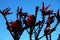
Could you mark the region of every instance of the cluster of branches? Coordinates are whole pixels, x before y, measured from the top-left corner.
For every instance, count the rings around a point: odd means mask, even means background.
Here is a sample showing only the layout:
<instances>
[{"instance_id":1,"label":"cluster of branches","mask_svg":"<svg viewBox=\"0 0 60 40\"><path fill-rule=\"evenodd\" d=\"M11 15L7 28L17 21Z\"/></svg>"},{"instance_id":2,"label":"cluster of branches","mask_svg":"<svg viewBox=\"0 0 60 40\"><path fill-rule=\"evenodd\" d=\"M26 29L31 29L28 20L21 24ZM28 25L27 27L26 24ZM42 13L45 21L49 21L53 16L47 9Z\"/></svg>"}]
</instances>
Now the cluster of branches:
<instances>
[{"instance_id":1,"label":"cluster of branches","mask_svg":"<svg viewBox=\"0 0 60 40\"><path fill-rule=\"evenodd\" d=\"M32 36L34 33L34 36L35 40L39 40L45 36L46 36L46 40L50 40L48 38L48 34L50 39L51 40L51 33L55 31L58 24L59 24L60 20L59 9L58 9L56 13L53 13L53 10L46 10L49 8L50 4L48 6L44 7L44 2L42 2L42 9L41 7L40 12L43 14L41 16L43 17L41 19L43 20L40 20L37 22L36 23L37 19L38 16L37 15L39 8L40 7L36 6L35 11L35 15L30 14L29 16L27 12L23 12L21 7L20 9L18 6L17 11L16 17L17 15L16 19L17 17L16 21L10 22L9 23L6 17L8 15L12 14L10 11L9 13L10 9L11 8L7 8L2 11L0 9L0 12L3 16L6 22L7 28L12 36L14 40L19 40L21 36L25 29L26 30L27 30L28 35L29 33L30 40L32 40ZM57 23L51 30L50 25L54 22L55 16L57 20ZM42 29L44 26L42 25L46 24L46 27L45 27L43 36L39 37L39 33L40 34ZM48 17L46 22L45 17L46 15ZM59 38L57 39L59 40Z\"/></svg>"}]
</instances>

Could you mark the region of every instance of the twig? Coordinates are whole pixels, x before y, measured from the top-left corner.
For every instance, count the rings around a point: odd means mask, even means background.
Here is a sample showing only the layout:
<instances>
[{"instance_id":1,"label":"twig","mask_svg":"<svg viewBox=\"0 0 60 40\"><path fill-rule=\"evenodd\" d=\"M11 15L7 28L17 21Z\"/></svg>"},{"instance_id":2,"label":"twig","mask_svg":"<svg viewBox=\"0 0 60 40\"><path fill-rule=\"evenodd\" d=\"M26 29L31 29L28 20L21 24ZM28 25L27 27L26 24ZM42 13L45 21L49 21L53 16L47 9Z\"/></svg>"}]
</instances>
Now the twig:
<instances>
[{"instance_id":1,"label":"twig","mask_svg":"<svg viewBox=\"0 0 60 40\"><path fill-rule=\"evenodd\" d=\"M46 39L48 40L48 35L46 35Z\"/></svg>"},{"instance_id":2,"label":"twig","mask_svg":"<svg viewBox=\"0 0 60 40\"><path fill-rule=\"evenodd\" d=\"M60 40L60 33L59 35L57 40Z\"/></svg>"},{"instance_id":3,"label":"twig","mask_svg":"<svg viewBox=\"0 0 60 40\"><path fill-rule=\"evenodd\" d=\"M54 28L52 28L50 34L49 33L50 37L51 37L51 33L56 30L56 28L59 23L58 21ZM45 34L38 39L40 39L45 36L47 36ZM51 38L50 39L51 40Z\"/></svg>"},{"instance_id":4,"label":"twig","mask_svg":"<svg viewBox=\"0 0 60 40\"><path fill-rule=\"evenodd\" d=\"M51 34L49 35L50 39L51 40Z\"/></svg>"}]
</instances>

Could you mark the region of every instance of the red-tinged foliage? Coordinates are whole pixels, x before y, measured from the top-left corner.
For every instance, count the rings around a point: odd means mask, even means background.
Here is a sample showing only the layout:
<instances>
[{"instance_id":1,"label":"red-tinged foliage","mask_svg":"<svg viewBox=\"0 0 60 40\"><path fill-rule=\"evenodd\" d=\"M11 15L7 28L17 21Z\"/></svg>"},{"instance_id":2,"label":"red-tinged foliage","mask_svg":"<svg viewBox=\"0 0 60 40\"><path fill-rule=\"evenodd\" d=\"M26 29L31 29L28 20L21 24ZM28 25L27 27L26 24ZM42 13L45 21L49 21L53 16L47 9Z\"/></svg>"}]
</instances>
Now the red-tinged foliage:
<instances>
[{"instance_id":1,"label":"red-tinged foliage","mask_svg":"<svg viewBox=\"0 0 60 40\"><path fill-rule=\"evenodd\" d=\"M10 12L4 12L4 15L12 14Z\"/></svg>"},{"instance_id":2,"label":"red-tinged foliage","mask_svg":"<svg viewBox=\"0 0 60 40\"><path fill-rule=\"evenodd\" d=\"M52 14L53 10L48 10L50 11L47 11L46 10L45 15L49 15Z\"/></svg>"},{"instance_id":3,"label":"red-tinged foliage","mask_svg":"<svg viewBox=\"0 0 60 40\"><path fill-rule=\"evenodd\" d=\"M44 30L45 35L49 35L51 32L50 25L50 21L49 23L50 19L50 14L47 19L48 22L46 28Z\"/></svg>"},{"instance_id":4,"label":"red-tinged foliage","mask_svg":"<svg viewBox=\"0 0 60 40\"><path fill-rule=\"evenodd\" d=\"M51 33L50 24L47 24L46 28L44 30L45 35L49 35Z\"/></svg>"},{"instance_id":5,"label":"red-tinged foliage","mask_svg":"<svg viewBox=\"0 0 60 40\"><path fill-rule=\"evenodd\" d=\"M50 16L49 14L47 19L46 24L50 24Z\"/></svg>"},{"instance_id":6,"label":"red-tinged foliage","mask_svg":"<svg viewBox=\"0 0 60 40\"><path fill-rule=\"evenodd\" d=\"M0 9L0 13L5 16L9 14L13 14L10 12L9 13L10 9L8 8L4 9L2 12Z\"/></svg>"},{"instance_id":7,"label":"red-tinged foliage","mask_svg":"<svg viewBox=\"0 0 60 40\"><path fill-rule=\"evenodd\" d=\"M34 25L36 21L36 17L33 15L29 15L27 19L27 24L30 25Z\"/></svg>"},{"instance_id":8,"label":"red-tinged foliage","mask_svg":"<svg viewBox=\"0 0 60 40\"><path fill-rule=\"evenodd\" d=\"M47 12L47 10L50 6L50 4L44 8L46 10Z\"/></svg>"},{"instance_id":9,"label":"red-tinged foliage","mask_svg":"<svg viewBox=\"0 0 60 40\"><path fill-rule=\"evenodd\" d=\"M10 8L7 8L3 10L3 15L7 15L12 13L8 12L10 11Z\"/></svg>"},{"instance_id":10,"label":"red-tinged foliage","mask_svg":"<svg viewBox=\"0 0 60 40\"><path fill-rule=\"evenodd\" d=\"M17 20L11 23L11 25L12 31L16 32L20 29L22 29L22 27L21 23L22 25L21 21Z\"/></svg>"},{"instance_id":11,"label":"red-tinged foliage","mask_svg":"<svg viewBox=\"0 0 60 40\"><path fill-rule=\"evenodd\" d=\"M49 9L50 3L48 6L44 7L44 1L42 4L42 9L39 10L41 11L43 15L49 15L54 11L52 10L47 11L48 7Z\"/></svg>"},{"instance_id":12,"label":"red-tinged foliage","mask_svg":"<svg viewBox=\"0 0 60 40\"><path fill-rule=\"evenodd\" d=\"M54 16L52 16L48 15L47 22L45 23L50 24L54 22Z\"/></svg>"},{"instance_id":13,"label":"red-tinged foliage","mask_svg":"<svg viewBox=\"0 0 60 40\"><path fill-rule=\"evenodd\" d=\"M60 19L59 10L57 10L56 14L52 15L49 15L53 13L53 10L48 10L48 9L50 5L50 4L45 7L44 6L44 1L42 4L42 9L39 10L42 12L42 22L40 19L37 23L36 21L38 20L36 20L39 7L37 5L35 11L35 15L30 14L32 15L28 15L28 13L27 12L23 12L22 10L23 9L18 7L17 12L17 20L12 22L8 22L7 17L6 19L6 15L11 14L9 11L11 10L8 8L7 8L2 11L0 9L0 13L4 16L6 22L7 28L11 34L13 36L14 40L19 40L19 39L24 31L25 30L29 29L27 28L31 29L27 31L29 33L30 39L31 40L32 40L32 34L34 34L35 38L35 40L39 40L40 39L44 36L46 36L46 40L48 40L48 35L50 35L50 40L51 40L51 35L50 34L54 31L55 31L57 26L59 23ZM38 37L40 33L42 28L44 28L41 26L43 26L46 21L46 23L47 25L44 30L44 35L41 37L40 38ZM56 25L56 26L53 27L55 28L50 29L50 24L54 22L54 19L55 15L58 21ZM48 15L47 21L45 20L45 16ZM36 29L35 26L38 26Z\"/></svg>"},{"instance_id":14,"label":"red-tinged foliage","mask_svg":"<svg viewBox=\"0 0 60 40\"><path fill-rule=\"evenodd\" d=\"M50 15L49 15L47 20L50 20Z\"/></svg>"},{"instance_id":15,"label":"red-tinged foliage","mask_svg":"<svg viewBox=\"0 0 60 40\"><path fill-rule=\"evenodd\" d=\"M42 11L48 11L46 10L50 7L50 3L48 6L44 7L44 2L42 2Z\"/></svg>"},{"instance_id":16,"label":"red-tinged foliage","mask_svg":"<svg viewBox=\"0 0 60 40\"><path fill-rule=\"evenodd\" d=\"M19 6L17 11L20 16L24 16L24 17L28 16L28 13L25 12L25 13L22 12L22 8L19 8Z\"/></svg>"},{"instance_id":17,"label":"red-tinged foliage","mask_svg":"<svg viewBox=\"0 0 60 40\"><path fill-rule=\"evenodd\" d=\"M50 15L48 15L47 22L45 23L50 24Z\"/></svg>"}]
</instances>

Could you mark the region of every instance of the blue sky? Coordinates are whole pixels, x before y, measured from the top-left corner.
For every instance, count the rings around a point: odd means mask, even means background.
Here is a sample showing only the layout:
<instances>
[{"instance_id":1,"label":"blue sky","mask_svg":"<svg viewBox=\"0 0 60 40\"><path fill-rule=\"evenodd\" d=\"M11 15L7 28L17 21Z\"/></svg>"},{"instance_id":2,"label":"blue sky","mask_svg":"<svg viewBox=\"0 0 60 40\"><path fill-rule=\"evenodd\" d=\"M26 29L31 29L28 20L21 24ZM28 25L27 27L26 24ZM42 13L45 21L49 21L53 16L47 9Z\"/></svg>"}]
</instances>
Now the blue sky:
<instances>
[{"instance_id":1,"label":"blue sky","mask_svg":"<svg viewBox=\"0 0 60 40\"><path fill-rule=\"evenodd\" d=\"M45 6L49 4L51 4L51 5L48 10L53 9L55 13L56 12L58 8L60 11L60 0L0 0L0 10L2 10L8 7L12 9L10 11L14 13L8 16L7 17L8 21L9 21L13 20L12 21L16 20L16 12L17 14L16 10L18 6L21 7L22 7L23 11L24 12L28 12L30 14L34 14L35 12L35 7L38 6L39 6L40 9L42 6L42 2L46 3L45 4ZM0 21L1 19L0 24L0 40L13 40L13 39L9 32L6 28L5 20L4 19L2 15L0 13ZM57 40L58 36L58 35L60 32L60 26L59 28L60 25L60 24L59 24L56 30L56 31L51 34L52 36L52 40ZM25 30L22 36L21 35L21 40L29 40L29 36L27 32ZM41 12L39 10L38 14L37 21L40 20L41 20ZM56 19L55 21L51 26L52 29L56 23ZM43 28L40 35L42 36L44 32L43 33L44 28ZM44 36L41 40L46 40ZM44 26L45 26L45 25L44 24ZM33 39L34 39L34 38L33 37Z\"/></svg>"}]
</instances>

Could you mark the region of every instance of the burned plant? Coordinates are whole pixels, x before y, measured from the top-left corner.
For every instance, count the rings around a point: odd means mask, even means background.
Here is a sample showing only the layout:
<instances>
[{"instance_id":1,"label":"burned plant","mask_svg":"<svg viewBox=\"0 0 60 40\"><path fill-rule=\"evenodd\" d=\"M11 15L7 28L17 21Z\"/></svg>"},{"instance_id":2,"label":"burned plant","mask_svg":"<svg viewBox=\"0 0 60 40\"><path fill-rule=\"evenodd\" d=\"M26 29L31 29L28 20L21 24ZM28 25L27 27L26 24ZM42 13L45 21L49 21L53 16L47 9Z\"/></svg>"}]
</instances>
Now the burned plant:
<instances>
[{"instance_id":1,"label":"burned plant","mask_svg":"<svg viewBox=\"0 0 60 40\"><path fill-rule=\"evenodd\" d=\"M48 10L48 9L50 5L50 3L48 6L44 7L44 2L42 2L42 9L39 8L39 6L36 6L35 11L35 15L31 14L30 15L26 12L23 12L22 10L22 6L20 9L18 6L16 15L17 17L16 16L17 19L15 21L9 22L6 17L8 15L12 14L10 11L9 13L10 9L9 7L3 10L0 10L0 14L2 14L6 22L7 27L6 27L8 31L9 29L9 31L12 36L14 40L19 40L21 36L22 35L24 35L22 33L26 30L29 36L30 40L34 40L32 38L33 33L34 35L35 40L39 40L45 36L46 36L46 40L51 40L52 40L51 37L52 32L54 32L55 31L58 24L59 24L60 20L59 10L58 9L56 13L53 13L53 10ZM43 20L39 20L37 23L37 16L38 18L37 13L38 15L38 10L43 14L41 16L43 17L41 19ZM45 27L43 36L39 37L42 29L44 26L45 23L46 25L46 27ZM57 22L55 26L51 29L50 25L55 22L54 21L55 17L57 20ZM47 21L44 19L47 18L45 16L49 17L47 19ZM49 35L49 39L48 39L48 35ZM59 38L57 39L59 40ZM37 27L37 28L36 29L36 27ZM60 37L60 36L59 35L59 37Z\"/></svg>"}]
</instances>

